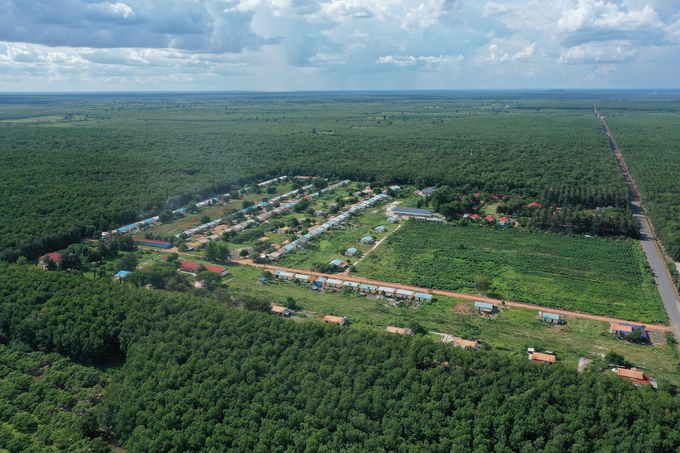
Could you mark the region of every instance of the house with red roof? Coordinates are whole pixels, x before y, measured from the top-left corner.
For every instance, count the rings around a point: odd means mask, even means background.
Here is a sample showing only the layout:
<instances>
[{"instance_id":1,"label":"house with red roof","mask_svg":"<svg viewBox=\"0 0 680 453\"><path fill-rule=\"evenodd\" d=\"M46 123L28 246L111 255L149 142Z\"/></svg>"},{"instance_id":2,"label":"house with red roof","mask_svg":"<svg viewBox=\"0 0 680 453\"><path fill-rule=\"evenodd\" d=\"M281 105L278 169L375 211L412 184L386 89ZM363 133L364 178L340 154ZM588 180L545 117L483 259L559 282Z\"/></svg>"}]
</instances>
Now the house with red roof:
<instances>
[{"instance_id":1,"label":"house with red roof","mask_svg":"<svg viewBox=\"0 0 680 453\"><path fill-rule=\"evenodd\" d=\"M483 218L478 214L474 214L470 216L471 219L478 220Z\"/></svg>"},{"instance_id":2,"label":"house with red roof","mask_svg":"<svg viewBox=\"0 0 680 453\"><path fill-rule=\"evenodd\" d=\"M528 203L527 207L537 207L542 209L543 207L544 206L539 203L535 202L533 202L529 204Z\"/></svg>"},{"instance_id":3,"label":"house with red roof","mask_svg":"<svg viewBox=\"0 0 680 453\"><path fill-rule=\"evenodd\" d=\"M481 193L478 192L473 195L476 197L482 196L481 195Z\"/></svg>"},{"instance_id":4,"label":"house with red roof","mask_svg":"<svg viewBox=\"0 0 680 453\"><path fill-rule=\"evenodd\" d=\"M55 263L59 264L59 263L61 259L61 254L59 253L49 253L47 254L39 257L39 266L43 268L46 268L46 261L47 257L51 258Z\"/></svg>"},{"instance_id":5,"label":"house with red roof","mask_svg":"<svg viewBox=\"0 0 680 453\"><path fill-rule=\"evenodd\" d=\"M511 218L510 220L509 218L504 216L499 219L500 222L511 222Z\"/></svg>"},{"instance_id":6,"label":"house with red roof","mask_svg":"<svg viewBox=\"0 0 680 453\"><path fill-rule=\"evenodd\" d=\"M58 263L61 259L61 254L59 253L49 253L40 257L39 258L41 264L44 264L45 258L50 257L54 262Z\"/></svg>"},{"instance_id":7,"label":"house with red roof","mask_svg":"<svg viewBox=\"0 0 680 453\"><path fill-rule=\"evenodd\" d=\"M205 267L207 271L218 273L222 278L228 274L228 269L224 267L206 264L202 265ZM181 261L181 269L186 272L195 273L200 265L199 263L190 262L186 261Z\"/></svg>"},{"instance_id":8,"label":"house with red roof","mask_svg":"<svg viewBox=\"0 0 680 453\"><path fill-rule=\"evenodd\" d=\"M485 220L487 220L491 221L496 220L494 216L490 215L489 215L485 217Z\"/></svg>"}]
</instances>

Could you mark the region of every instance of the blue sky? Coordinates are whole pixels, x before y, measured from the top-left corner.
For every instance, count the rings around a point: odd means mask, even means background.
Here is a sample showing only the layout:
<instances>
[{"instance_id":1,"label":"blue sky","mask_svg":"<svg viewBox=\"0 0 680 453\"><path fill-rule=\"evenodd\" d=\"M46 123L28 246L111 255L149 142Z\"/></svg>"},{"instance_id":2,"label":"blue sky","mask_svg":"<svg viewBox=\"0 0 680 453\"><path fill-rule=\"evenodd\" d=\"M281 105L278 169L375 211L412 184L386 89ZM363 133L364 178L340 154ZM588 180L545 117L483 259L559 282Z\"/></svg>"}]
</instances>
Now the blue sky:
<instances>
[{"instance_id":1,"label":"blue sky","mask_svg":"<svg viewBox=\"0 0 680 453\"><path fill-rule=\"evenodd\" d=\"M373 90L599 88L680 88L680 0L649 1L547 0L536 1L400 0L121 0L106 1L72 0L0 0L0 91L82 91L247 90L278 91L324 90Z\"/></svg>"}]
</instances>

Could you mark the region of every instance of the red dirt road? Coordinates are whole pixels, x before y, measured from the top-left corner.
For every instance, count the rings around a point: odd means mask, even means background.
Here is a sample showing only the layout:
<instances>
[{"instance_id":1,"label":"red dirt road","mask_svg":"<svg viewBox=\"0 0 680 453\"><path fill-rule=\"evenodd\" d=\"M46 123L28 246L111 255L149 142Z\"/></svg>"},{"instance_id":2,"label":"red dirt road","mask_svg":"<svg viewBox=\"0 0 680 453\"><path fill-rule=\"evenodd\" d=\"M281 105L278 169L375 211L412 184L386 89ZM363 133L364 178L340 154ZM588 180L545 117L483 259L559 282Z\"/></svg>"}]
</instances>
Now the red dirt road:
<instances>
[{"instance_id":1,"label":"red dirt road","mask_svg":"<svg viewBox=\"0 0 680 453\"><path fill-rule=\"evenodd\" d=\"M391 282L379 281L356 276L349 278L345 278L341 275L335 274L327 274L299 269L253 263L251 260L242 260L238 262L275 271L280 270L308 275L360 282L377 286L385 286L431 294L435 294L464 299L499 304L502 302L509 306L525 308L558 313L565 316L570 316L614 323L628 323L645 326L646 329L661 332L669 331L671 328L663 325L635 322L626 320L571 311L557 310L553 308L518 302L490 298L471 294L440 290L436 290Z\"/></svg>"}]
</instances>

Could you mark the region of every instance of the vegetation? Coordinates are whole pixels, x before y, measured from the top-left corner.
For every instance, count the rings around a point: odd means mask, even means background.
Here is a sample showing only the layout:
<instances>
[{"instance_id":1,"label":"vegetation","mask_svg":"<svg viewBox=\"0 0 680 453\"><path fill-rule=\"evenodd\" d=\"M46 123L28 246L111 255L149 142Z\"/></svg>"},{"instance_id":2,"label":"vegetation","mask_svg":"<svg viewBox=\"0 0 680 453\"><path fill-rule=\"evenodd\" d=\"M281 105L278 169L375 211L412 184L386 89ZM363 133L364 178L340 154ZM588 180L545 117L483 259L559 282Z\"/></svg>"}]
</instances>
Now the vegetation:
<instances>
[{"instance_id":1,"label":"vegetation","mask_svg":"<svg viewBox=\"0 0 680 453\"><path fill-rule=\"evenodd\" d=\"M621 448L673 451L680 445L675 429L680 415L679 403L664 391L636 387L615 377L592 372L581 374L562 364L549 367L528 362L524 354L514 357L500 351L466 351L433 341L427 336L394 336L357 326L346 329L314 322L298 323L253 311L236 310L212 297L199 299L162 292L150 292L106 279L93 286L100 297L96 304L83 306L81 315L61 327L62 334L73 339L70 351L84 350L74 344L90 340L79 332L91 330L101 320L92 312L97 307L112 307L99 313L111 321L126 361L90 417L90 403L74 403L101 393L102 375L55 360L55 356L31 356L31 364L2 345L2 363L29 374L40 370L45 363L55 363L56 370L42 371L44 378L36 384L12 371L2 371L0 398L23 411L32 402L37 409L20 417L9 408L11 428L2 424L3 447L14 453L47 444L46 435L61 439L66 429L82 433L71 441L98 452L104 432L127 451L311 451L348 449L386 451L417 448L432 451L496 451L501 444L508 451L586 451ZM1 265L3 292L1 314L10 313L12 325L2 324L5 341L16 342L19 336L56 338L50 323L60 309L70 308L83 277ZM61 412L48 419L52 398L79 413L73 416ZM108 355L106 342L99 342L101 355ZM47 424L68 419L53 431ZM243 303L258 311L257 304L248 299ZM125 317L109 316L124 311ZM57 345L44 343L45 350Z\"/></svg>"},{"instance_id":2,"label":"vegetation","mask_svg":"<svg viewBox=\"0 0 680 453\"><path fill-rule=\"evenodd\" d=\"M422 99L408 99L398 96L356 100L350 96L293 98L196 97L192 99L93 97L87 99L57 96L42 98L43 104L27 106L14 98L1 106L0 119L7 121L0 130L0 200L0 247L3 259L14 262L20 255L32 260L47 252L62 249L89 233L107 229L217 194L233 193L236 188L278 175L304 174L388 183L413 183L420 187L434 184L476 188L484 192L503 191L536 197L553 186L571 191L618 191L625 185L596 118L586 114L590 103L583 102L583 110L547 103L544 110L527 109L503 110L504 101L464 100L433 95L425 106ZM70 113L87 115L87 121L34 122L22 120Z\"/></svg>"},{"instance_id":3,"label":"vegetation","mask_svg":"<svg viewBox=\"0 0 680 453\"><path fill-rule=\"evenodd\" d=\"M0 451L19 452L31 451L50 452L90 452L105 453L109 451L102 437L94 407L101 401L104 389L109 384L104 374L95 369L75 364L58 354L48 354L32 351L26 346L9 347L0 343L0 403Z\"/></svg>"},{"instance_id":4,"label":"vegetation","mask_svg":"<svg viewBox=\"0 0 680 453\"><path fill-rule=\"evenodd\" d=\"M530 234L516 229L475 226L461 227L451 224L442 225L419 221L409 221L390 237L390 241L370 255L357 266L360 275L381 280L394 281L431 288L469 292L474 291L475 279L484 274L493 281L488 294L499 298L536 304L550 307L647 322L665 322L667 318L650 269L638 242L553 234Z\"/></svg>"},{"instance_id":5,"label":"vegetation","mask_svg":"<svg viewBox=\"0 0 680 453\"><path fill-rule=\"evenodd\" d=\"M640 192L644 206L668 254L676 261L680 261L680 220L677 213L680 208L680 189L678 182L680 176L675 165L669 165L669 162L676 162L680 156L677 145L680 138L679 129L680 121L677 115L647 115L643 116L621 116L607 117L606 121L613 135Z\"/></svg>"}]
</instances>

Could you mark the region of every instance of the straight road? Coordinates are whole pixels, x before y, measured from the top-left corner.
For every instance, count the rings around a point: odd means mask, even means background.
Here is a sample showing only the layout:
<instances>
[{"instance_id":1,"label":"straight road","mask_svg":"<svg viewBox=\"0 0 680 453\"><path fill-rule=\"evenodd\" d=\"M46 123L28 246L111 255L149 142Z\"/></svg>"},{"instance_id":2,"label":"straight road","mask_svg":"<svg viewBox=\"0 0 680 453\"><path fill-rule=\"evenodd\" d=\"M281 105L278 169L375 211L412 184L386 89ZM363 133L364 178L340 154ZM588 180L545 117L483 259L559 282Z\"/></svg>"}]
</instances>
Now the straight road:
<instances>
[{"instance_id":1,"label":"straight road","mask_svg":"<svg viewBox=\"0 0 680 453\"><path fill-rule=\"evenodd\" d=\"M353 281L378 286L383 286L420 292L440 295L464 299L491 303L499 305L503 302L508 306L511 306L557 313L561 315L590 319L607 322L620 323L630 323L638 325L644 325L648 330L652 330L660 332L665 332L669 330L667 326L655 324L649 324L602 316L594 315L578 312L559 310L553 308L518 302L490 298L478 295L448 291L436 290L397 283L374 280L356 276L349 278L345 278L341 275L335 274L328 274L307 270L262 264L255 263L250 260L245 259L238 262L256 267L265 268L274 274L278 270L309 275Z\"/></svg>"},{"instance_id":2,"label":"straight road","mask_svg":"<svg viewBox=\"0 0 680 453\"><path fill-rule=\"evenodd\" d=\"M594 102L593 103L594 112L601 121L610 141L613 150L619 162L630 189L633 214L638 221L640 228L640 241L654 275L655 281L671 323L671 330L679 341L680 339L680 309L678 295L658 246L657 242L651 232L650 224L640 203L640 195L619 149L602 115L600 115Z\"/></svg>"}]
</instances>

